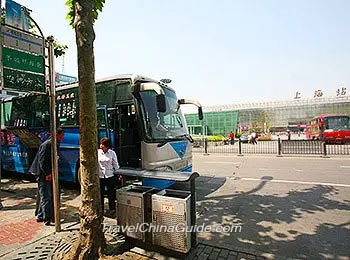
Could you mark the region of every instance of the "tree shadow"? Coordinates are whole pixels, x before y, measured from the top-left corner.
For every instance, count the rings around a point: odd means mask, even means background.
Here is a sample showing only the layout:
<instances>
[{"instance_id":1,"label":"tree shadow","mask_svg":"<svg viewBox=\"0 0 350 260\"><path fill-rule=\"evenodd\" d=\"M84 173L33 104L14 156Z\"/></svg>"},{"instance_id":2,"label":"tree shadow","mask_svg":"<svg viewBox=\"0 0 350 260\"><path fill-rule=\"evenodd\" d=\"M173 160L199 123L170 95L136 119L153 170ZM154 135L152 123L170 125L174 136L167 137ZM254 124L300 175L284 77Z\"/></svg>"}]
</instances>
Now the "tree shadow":
<instances>
[{"instance_id":1,"label":"tree shadow","mask_svg":"<svg viewBox=\"0 0 350 260\"><path fill-rule=\"evenodd\" d=\"M23 179L17 176L18 177L3 179L1 183L1 199L4 206L1 211L16 210L24 210L31 209L35 210L36 206L37 192L37 183L29 181L27 178ZM64 183L60 182L60 199L61 203L65 203L73 200L79 196L80 192L71 188L71 184Z\"/></svg>"},{"instance_id":2,"label":"tree shadow","mask_svg":"<svg viewBox=\"0 0 350 260\"><path fill-rule=\"evenodd\" d=\"M216 191L222 186L225 184L227 178L223 177L205 176L201 176L196 179L196 195L197 201L203 200L208 195Z\"/></svg>"},{"instance_id":3,"label":"tree shadow","mask_svg":"<svg viewBox=\"0 0 350 260\"><path fill-rule=\"evenodd\" d=\"M209 233L198 233L199 238L217 246L230 247L234 246L238 250L244 251L255 254L259 252L266 252L275 256L281 256L302 259L321 259L326 257L337 258L350 256L350 223L345 221L337 225L326 222L332 222L332 214L339 214L339 211L345 211L350 217L350 203L348 200L338 201L330 198L338 193L338 189L330 186L315 186L307 189L291 191L284 195L262 195L258 193L272 178L266 175L257 186L246 192L226 195L204 193L197 197L197 207L199 214L197 225L207 225L214 226L218 224L231 227L237 225L241 227L241 232L216 232L212 229ZM215 189L234 186L236 180L228 180L223 184ZM328 221L323 222L321 217L328 215ZM222 178L218 178L217 183L222 182ZM330 210L336 210L336 213L329 213ZM319 214L325 214L320 217Z\"/></svg>"}]
</instances>

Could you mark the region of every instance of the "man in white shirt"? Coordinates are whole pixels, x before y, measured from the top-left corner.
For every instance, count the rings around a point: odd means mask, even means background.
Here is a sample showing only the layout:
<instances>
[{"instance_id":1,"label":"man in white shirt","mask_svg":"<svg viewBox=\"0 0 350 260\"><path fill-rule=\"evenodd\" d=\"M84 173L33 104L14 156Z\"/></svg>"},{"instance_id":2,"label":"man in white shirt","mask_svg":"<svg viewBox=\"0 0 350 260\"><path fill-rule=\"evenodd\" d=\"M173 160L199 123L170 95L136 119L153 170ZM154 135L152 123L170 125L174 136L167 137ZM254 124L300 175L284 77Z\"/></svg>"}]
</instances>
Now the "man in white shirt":
<instances>
[{"instance_id":1,"label":"man in white shirt","mask_svg":"<svg viewBox=\"0 0 350 260\"><path fill-rule=\"evenodd\" d=\"M100 148L98 151L98 157L100 172L99 170L101 199L102 209L104 215L104 199L105 191L107 191L108 203L109 205L110 215L115 216L116 212L116 185L118 180L115 173L119 166L118 160L116 154L111 148L111 142L109 138L105 137L100 140Z\"/></svg>"}]
</instances>

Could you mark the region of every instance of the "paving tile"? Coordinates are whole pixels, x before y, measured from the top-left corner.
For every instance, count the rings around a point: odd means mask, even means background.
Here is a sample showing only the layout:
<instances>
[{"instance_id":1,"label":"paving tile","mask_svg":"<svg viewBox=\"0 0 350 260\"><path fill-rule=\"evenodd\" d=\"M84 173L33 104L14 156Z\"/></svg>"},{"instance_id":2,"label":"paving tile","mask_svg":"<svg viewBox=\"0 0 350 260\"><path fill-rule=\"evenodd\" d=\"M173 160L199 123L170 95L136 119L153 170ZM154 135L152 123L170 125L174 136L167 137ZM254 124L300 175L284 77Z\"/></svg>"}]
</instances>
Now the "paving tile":
<instances>
[{"instance_id":1,"label":"paving tile","mask_svg":"<svg viewBox=\"0 0 350 260\"><path fill-rule=\"evenodd\" d=\"M209 256L210 255L203 252L199 255L198 256L198 260L207 260Z\"/></svg>"},{"instance_id":2,"label":"paving tile","mask_svg":"<svg viewBox=\"0 0 350 260\"><path fill-rule=\"evenodd\" d=\"M229 254L226 259L229 260L236 260L237 259L237 255L233 254Z\"/></svg>"},{"instance_id":3,"label":"paving tile","mask_svg":"<svg viewBox=\"0 0 350 260\"><path fill-rule=\"evenodd\" d=\"M205 248L205 245L201 244L199 244L196 249L196 254L198 254L202 252Z\"/></svg>"},{"instance_id":4,"label":"paving tile","mask_svg":"<svg viewBox=\"0 0 350 260\"><path fill-rule=\"evenodd\" d=\"M219 255L221 257L227 258L227 257L229 254L229 250L225 249L222 249Z\"/></svg>"},{"instance_id":5,"label":"paving tile","mask_svg":"<svg viewBox=\"0 0 350 260\"><path fill-rule=\"evenodd\" d=\"M237 256L238 254L238 252L234 251L229 251L229 255Z\"/></svg>"},{"instance_id":6,"label":"paving tile","mask_svg":"<svg viewBox=\"0 0 350 260\"><path fill-rule=\"evenodd\" d=\"M219 251L215 251L213 250L210 255L209 254L208 260L213 260L217 259L219 255Z\"/></svg>"},{"instance_id":7,"label":"paving tile","mask_svg":"<svg viewBox=\"0 0 350 260\"><path fill-rule=\"evenodd\" d=\"M212 252L213 248L212 246L206 246L204 250L204 251L206 254L210 254Z\"/></svg>"},{"instance_id":8,"label":"paving tile","mask_svg":"<svg viewBox=\"0 0 350 260\"><path fill-rule=\"evenodd\" d=\"M221 248L218 248L214 247L213 250L215 252L220 252L221 250Z\"/></svg>"}]
</instances>

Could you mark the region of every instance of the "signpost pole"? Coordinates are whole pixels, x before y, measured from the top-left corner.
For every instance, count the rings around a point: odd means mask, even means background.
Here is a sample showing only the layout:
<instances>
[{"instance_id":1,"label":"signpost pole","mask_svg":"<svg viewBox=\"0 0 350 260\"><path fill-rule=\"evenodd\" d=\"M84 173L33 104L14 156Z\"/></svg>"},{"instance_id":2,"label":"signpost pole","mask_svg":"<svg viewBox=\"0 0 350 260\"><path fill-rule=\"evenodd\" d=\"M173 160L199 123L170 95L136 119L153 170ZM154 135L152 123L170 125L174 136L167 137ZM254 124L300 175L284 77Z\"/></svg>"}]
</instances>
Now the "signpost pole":
<instances>
[{"instance_id":1,"label":"signpost pole","mask_svg":"<svg viewBox=\"0 0 350 260\"><path fill-rule=\"evenodd\" d=\"M58 175L58 162L57 149L56 126L56 117L55 102L56 98L55 87L55 81L54 58L54 48L53 44L54 40L53 36L49 36L48 39L49 76L50 87L49 89L50 107L51 123L52 145L52 165L53 187L54 210L55 228L57 233L61 231L59 198Z\"/></svg>"}]
</instances>

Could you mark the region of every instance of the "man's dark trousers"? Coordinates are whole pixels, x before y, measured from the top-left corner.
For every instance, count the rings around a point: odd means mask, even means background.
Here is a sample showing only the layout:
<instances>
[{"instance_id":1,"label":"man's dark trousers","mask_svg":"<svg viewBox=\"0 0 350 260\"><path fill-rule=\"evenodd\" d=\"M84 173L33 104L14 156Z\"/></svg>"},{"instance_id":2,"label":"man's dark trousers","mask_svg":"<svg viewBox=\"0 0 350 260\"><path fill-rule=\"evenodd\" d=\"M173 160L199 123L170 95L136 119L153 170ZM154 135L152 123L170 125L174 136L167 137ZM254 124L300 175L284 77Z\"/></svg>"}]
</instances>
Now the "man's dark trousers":
<instances>
[{"instance_id":1,"label":"man's dark trousers","mask_svg":"<svg viewBox=\"0 0 350 260\"><path fill-rule=\"evenodd\" d=\"M40 176L38 179L38 191L40 200L37 214L37 218L38 220L49 221L53 221L54 218L53 213L53 190L52 183L51 181L47 181L45 180L45 176Z\"/></svg>"}]
</instances>

